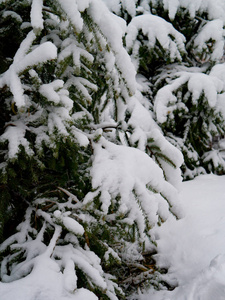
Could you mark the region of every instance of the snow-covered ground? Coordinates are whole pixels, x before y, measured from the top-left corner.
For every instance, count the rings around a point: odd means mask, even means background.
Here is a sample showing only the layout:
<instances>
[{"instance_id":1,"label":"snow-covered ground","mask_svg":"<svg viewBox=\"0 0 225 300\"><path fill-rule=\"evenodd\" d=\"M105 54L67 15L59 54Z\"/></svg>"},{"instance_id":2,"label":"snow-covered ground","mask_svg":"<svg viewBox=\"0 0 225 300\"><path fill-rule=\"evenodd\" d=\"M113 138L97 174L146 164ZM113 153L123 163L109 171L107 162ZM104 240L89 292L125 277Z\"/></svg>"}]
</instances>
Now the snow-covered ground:
<instances>
[{"instance_id":1,"label":"snow-covered ground","mask_svg":"<svg viewBox=\"0 0 225 300\"><path fill-rule=\"evenodd\" d=\"M177 282L178 287L172 291L157 291L151 290L146 294L138 297L139 300L219 300L225 300L225 176L204 175L198 177L194 180L182 183L181 197L184 207L185 217L179 221L175 221L172 217L165 223L161 227L156 229L155 232L159 239L157 242L158 246L157 262L162 267L168 267L169 271L166 277L172 284Z\"/></svg>"},{"instance_id":2,"label":"snow-covered ground","mask_svg":"<svg viewBox=\"0 0 225 300\"><path fill-rule=\"evenodd\" d=\"M184 209L185 217L177 222L172 216L166 223L159 228L155 228L155 234L158 238L158 247L157 262L162 267L168 267L169 271L165 278L172 283L177 283L179 286L172 291L157 291L151 290L142 295L137 296L135 299L144 300L225 300L225 176L205 175L198 177L194 180L182 183L181 197ZM39 269L34 271L32 276L7 284L0 283L0 300L66 300L72 299L77 300L93 300L98 298L86 290L79 289L73 296L69 293L65 294L61 289L62 288L60 273L57 277L53 271L54 267L47 264L47 266L39 266ZM49 286L49 278L53 278ZM39 273L40 279L36 278Z\"/></svg>"}]
</instances>

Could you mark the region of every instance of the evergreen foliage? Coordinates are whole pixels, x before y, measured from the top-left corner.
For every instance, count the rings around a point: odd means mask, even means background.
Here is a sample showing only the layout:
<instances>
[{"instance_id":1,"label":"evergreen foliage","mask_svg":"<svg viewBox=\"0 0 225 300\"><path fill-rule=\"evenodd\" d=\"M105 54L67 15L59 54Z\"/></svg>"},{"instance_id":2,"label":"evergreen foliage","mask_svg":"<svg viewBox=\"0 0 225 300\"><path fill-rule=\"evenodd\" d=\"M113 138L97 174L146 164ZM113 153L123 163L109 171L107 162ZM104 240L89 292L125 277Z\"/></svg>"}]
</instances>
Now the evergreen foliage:
<instances>
[{"instance_id":1,"label":"evergreen foliage","mask_svg":"<svg viewBox=\"0 0 225 300\"><path fill-rule=\"evenodd\" d=\"M35 298L37 293L54 278L62 289L60 293L76 298L89 296L95 299L95 295L101 299L121 299L132 289L124 281L126 276L131 276L145 263L145 280L154 282L158 273L147 267L147 260L156 250L156 241L150 230L167 219L170 214L179 217L180 213L177 189L171 184L181 180L179 168L182 162L182 155L164 137L152 118L149 100L140 92L144 89L136 80L134 67L123 45L126 23L112 14L101 0L14 1L0 1L0 11L5 21L3 34L5 43L1 51L4 61L0 76L1 112L0 160L1 188L0 214L1 218L0 235L1 241L0 252L1 262L0 277L3 284L26 278L46 278L42 285L31 291L31 299ZM20 33L14 39L9 39L9 35L14 29ZM136 284L143 282L143 278L137 275ZM4 53L13 43L12 52Z\"/></svg>"},{"instance_id":2,"label":"evergreen foliage","mask_svg":"<svg viewBox=\"0 0 225 300\"><path fill-rule=\"evenodd\" d=\"M0 278L3 285L18 280L33 278L44 278L30 293L30 300L35 299L43 287L53 282L59 287L59 299L97 299L123 299L136 290L150 285L156 288L171 288L159 277L164 270L157 269L151 256L157 252L157 239L154 235L154 226L159 226L172 214L176 219L182 215L177 190L181 181L181 166L184 178L191 178L202 172L224 172L225 166L220 148L215 148L214 139L223 137L225 128L222 104L225 88L223 56L224 42L222 4L220 10L213 9L208 0L205 5L193 6L192 0L185 4L181 1L112 0L0 0L1 32L0 57L2 61L0 69L0 168Z\"/></svg>"},{"instance_id":3,"label":"evergreen foliage","mask_svg":"<svg viewBox=\"0 0 225 300\"><path fill-rule=\"evenodd\" d=\"M167 9L158 1L152 1L152 13L164 18L172 24L185 38L185 52L180 63L172 64L166 68L160 67L151 79L151 85L153 88L154 101L156 117L169 141L181 150L184 156L184 164L182 168L184 178L189 179L201 173L212 172L219 174L224 173L225 167L223 155L223 149L213 142L217 139L222 139L224 136L224 116L221 108L224 91L224 85L221 77L223 70L220 74L216 72L223 67L224 40L223 27L223 19L221 12L224 8L221 2L221 11L219 11L209 3L202 7L193 9L190 4L179 4L173 15L168 5ZM167 93L166 100L161 101L162 97L166 97L164 93ZM161 106L160 101L165 103Z\"/></svg>"},{"instance_id":4,"label":"evergreen foliage","mask_svg":"<svg viewBox=\"0 0 225 300\"><path fill-rule=\"evenodd\" d=\"M125 18L127 22L126 46L138 73L145 77L149 87L148 97L152 104L152 109L155 119L170 143L180 149L184 157L184 163L182 167L183 177L188 180L201 173L212 172L220 174L224 173L225 168L222 142L219 146L213 142L224 137L224 114L223 110L224 86L223 76L224 64L224 34L223 29L224 19L223 14L225 5L220 0L216 5L209 1L196 3L190 0L185 2L168 0L169 1L138 1L134 0L129 4L122 0L117 1L118 6L112 5L111 1L105 0L111 10Z\"/></svg>"}]
</instances>

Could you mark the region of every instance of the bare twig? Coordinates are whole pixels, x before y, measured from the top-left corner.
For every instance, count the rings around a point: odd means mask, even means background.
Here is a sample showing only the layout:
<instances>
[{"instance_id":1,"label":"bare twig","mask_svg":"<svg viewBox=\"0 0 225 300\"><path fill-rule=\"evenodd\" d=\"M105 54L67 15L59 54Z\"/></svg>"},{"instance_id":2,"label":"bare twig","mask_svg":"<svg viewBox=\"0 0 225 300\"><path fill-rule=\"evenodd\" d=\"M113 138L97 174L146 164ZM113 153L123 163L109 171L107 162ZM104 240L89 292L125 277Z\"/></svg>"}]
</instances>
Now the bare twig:
<instances>
[{"instance_id":1,"label":"bare twig","mask_svg":"<svg viewBox=\"0 0 225 300\"><path fill-rule=\"evenodd\" d=\"M74 201L77 203L79 202L78 198L74 195L65 189L60 187L57 187L57 189L58 189L64 193L68 196Z\"/></svg>"}]
</instances>

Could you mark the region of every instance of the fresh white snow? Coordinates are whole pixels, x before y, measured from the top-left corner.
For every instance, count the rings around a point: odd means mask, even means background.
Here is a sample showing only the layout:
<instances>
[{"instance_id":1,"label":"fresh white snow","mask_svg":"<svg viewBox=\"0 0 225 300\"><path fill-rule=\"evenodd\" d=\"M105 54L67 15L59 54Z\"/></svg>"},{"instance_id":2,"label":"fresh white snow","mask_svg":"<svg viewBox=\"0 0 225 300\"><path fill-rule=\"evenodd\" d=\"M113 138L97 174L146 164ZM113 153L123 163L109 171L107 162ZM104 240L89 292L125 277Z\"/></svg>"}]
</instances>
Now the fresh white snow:
<instances>
[{"instance_id":1,"label":"fresh white snow","mask_svg":"<svg viewBox=\"0 0 225 300\"><path fill-rule=\"evenodd\" d=\"M224 52L224 39L223 20L217 19L212 21L211 21L204 25L200 32L194 40L194 45L197 49L196 51L202 54L203 52L207 50L207 45L206 47L207 42L211 39L215 41L215 46L214 44L212 52L210 55L208 59L217 60L219 61L223 56Z\"/></svg>"},{"instance_id":2,"label":"fresh white snow","mask_svg":"<svg viewBox=\"0 0 225 300\"><path fill-rule=\"evenodd\" d=\"M155 258L160 267L165 267L169 269L168 274L164 275L164 279L179 286L172 291L156 291L152 289L141 295L136 295L134 299L143 300L211 300L213 299L220 300L224 299L225 291L225 197L224 189L225 183L225 176L211 175L202 175L191 181L182 183L180 195L185 213L185 217L178 221L171 215L165 223L160 227L154 229L154 233L157 239L158 249L158 253ZM72 295L66 291L62 291L62 275L59 269L56 273L55 267L58 267L55 263L46 257L46 265L35 264L37 266L30 276L24 278L10 283L0 283L0 290L1 300L13 300L52 299L56 300L83 299L87 300L98 299L95 295L84 289L79 289Z\"/></svg>"},{"instance_id":3,"label":"fresh white snow","mask_svg":"<svg viewBox=\"0 0 225 300\"><path fill-rule=\"evenodd\" d=\"M220 97L219 96L223 89L223 82L218 75L220 71L215 68L212 73L208 75L197 71L197 68L193 74L193 72L185 71L176 72L173 76L178 76L173 81L159 89L156 95L155 100L154 108L157 118L158 122L163 123L167 121L168 115L172 115L174 110L175 112L182 104L182 108L188 111L187 107L183 103L181 104L178 97L173 94L180 88L180 87L186 83L190 92L192 96L192 102L195 106L199 100L201 95L204 94L210 107L215 107L219 106L218 102Z\"/></svg>"},{"instance_id":4,"label":"fresh white snow","mask_svg":"<svg viewBox=\"0 0 225 300\"><path fill-rule=\"evenodd\" d=\"M132 60L137 70L139 66L139 51L141 44L137 37L141 29L143 35L147 37L147 41L145 45L150 49L155 47L155 45L157 40L164 50L169 52L171 61L181 60L181 53L186 51L184 45L185 41L185 37L172 26L172 24L164 20L163 18L149 14L141 15L140 16L134 17L127 27L126 44L128 51L132 49Z\"/></svg>"},{"instance_id":5,"label":"fresh white snow","mask_svg":"<svg viewBox=\"0 0 225 300\"><path fill-rule=\"evenodd\" d=\"M202 175L191 181L182 183L181 196L186 216L177 222L172 216L161 227L154 230L156 237L157 235L158 252L156 259L159 266L169 268L168 274L163 278L179 286L172 291L159 291L151 290L142 295L138 296L134 299L145 300L213 300L211 299L221 300L225 298L225 199L225 194L224 190L225 182L225 176L218 176L212 174L208 175Z\"/></svg>"},{"instance_id":6,"label":"fresh white snow","mask_svg":"<svg viewBox=\"0 0 225 300\"><path fill-rule=\"evenodd\" d=\"M31 10L31 21L32 27L38 31L38 30L42 30L44 28L43 23L42 12L43 0L33 0Z\"/></svg>"}]
</instances>

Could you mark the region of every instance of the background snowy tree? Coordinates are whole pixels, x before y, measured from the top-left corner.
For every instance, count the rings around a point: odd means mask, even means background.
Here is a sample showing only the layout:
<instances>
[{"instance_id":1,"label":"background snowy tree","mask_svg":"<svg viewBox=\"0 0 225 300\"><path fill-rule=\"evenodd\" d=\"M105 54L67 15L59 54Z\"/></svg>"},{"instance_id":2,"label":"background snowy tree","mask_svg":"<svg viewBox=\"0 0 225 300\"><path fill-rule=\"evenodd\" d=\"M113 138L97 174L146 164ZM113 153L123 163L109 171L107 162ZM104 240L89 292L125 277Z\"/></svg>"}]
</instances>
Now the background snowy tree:
<instances>
[{"instance_id":1,"label":"background snowy tree","mask_svg":"<svg viewBox=\"0 0 225 300\"><path fill-rule=\"evenodd\" d=\"M43 0L23 1L0 0L0 10L2 27L1 36L5 44L0 49L2 61L0 81L1 123L0 150L1 197L0 208L1 258L0 289L19 287L13 283L16 279L26 286L26 296L29 300L46 298L63 299L71 298L78 299L116 299L125 293L117 283L124 280L123 288L129 290L131 279L136 274L136 284L152 278L155 285L160 284L160 280L156 281L157 272L153 273L143 253L148 255L156 250L155 237L151 235L151 228L167 219L170 213L179 218L180 212L176 187L181 180L179 168L182 162L182 154L164 138L160 129L152 119L151 104L144 94L148 92L141 77L136 81L134 67L122 43L126 28L126 22L109 11L102 1L98 0ZM143 276L137 270L144 270ZM23 293L20 287L18 293Z\"/></svg>"},{"instance_id":2,"label":"background snowy tree","mask_svg":"<svg viewBox=\"0 0 225 300\"><path fill-rule=\"evenodd\" d=\"M225 167L223 156L223 143L215 144L215 140L223 138L224 134L224 59L224 1L187 1L149 1L145 0L141 1L115 1L105 0L109 8L117 14L125 18L128 25L126 37L126 46L136 67L137 72L146 78L145 82L149 85L148 97L152 104L152 109L155 119L170 142L183 152L184 158L184 163L182 167L184 178L192 178L200 173L211 172L224 173Z\"/></svg>"},{"instance_id":3,"label":"background snowy tree","mask_svg":"<svg viewBox=\"0 0 225 300\"><path fill-rule=\"evenodd\" d=\"M152 80L153 88L155 96L154 103L154 108L158 122L162 124L163 130L171 142L179 148L183 152L185 163L183 170L185 178L192 178L200 173L209 172L224 173L225 167L223 155L223 148L214 143L215 139L219 139L223 138L225 129L223 109L224 103L224 62L223 58L224 54L224 16L225 6L223 2L214 3L211 1L196 3L190 1L185 4L176 3L169 1L162 6L159 1L152 1L152 12L170 22L185 38L185 52L181 53L180 62L173 64L165 69L160 66L158 74Z\"/></svg>"}]
</instances>

